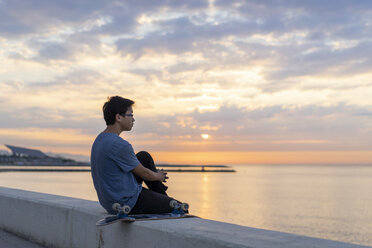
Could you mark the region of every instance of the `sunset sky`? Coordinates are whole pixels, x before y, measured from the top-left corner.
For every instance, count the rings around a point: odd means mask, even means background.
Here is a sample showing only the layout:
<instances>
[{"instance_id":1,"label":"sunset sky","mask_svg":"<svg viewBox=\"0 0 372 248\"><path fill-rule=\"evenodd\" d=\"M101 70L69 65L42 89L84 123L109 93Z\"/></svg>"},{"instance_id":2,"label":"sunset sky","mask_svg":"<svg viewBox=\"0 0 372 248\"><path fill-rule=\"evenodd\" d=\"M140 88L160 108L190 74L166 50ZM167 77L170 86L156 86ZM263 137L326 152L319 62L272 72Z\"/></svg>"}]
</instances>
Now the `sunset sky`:
<instances>
[{"instance_id":1,"label":"sunset sky","mask_svg":"<svg viewBox=\"0 0 372 248\"><path fill-rule=\"evenodd\" d=\"M91 145L96 135L106 127L102 117L102 106L108 96L119 95L134 100L135 125L132 132L122 134L134 147L136 151L147 150L153 153L157 161L167 163L213 164L284 163L317 163L372 163L372 0L257 1L212 0L208 1L176 1L154 0L149 1L75 0L0 0L0 150L7 150L3 144L28 147L85 160L89 159Z\"/></svg>"}]
</instances>

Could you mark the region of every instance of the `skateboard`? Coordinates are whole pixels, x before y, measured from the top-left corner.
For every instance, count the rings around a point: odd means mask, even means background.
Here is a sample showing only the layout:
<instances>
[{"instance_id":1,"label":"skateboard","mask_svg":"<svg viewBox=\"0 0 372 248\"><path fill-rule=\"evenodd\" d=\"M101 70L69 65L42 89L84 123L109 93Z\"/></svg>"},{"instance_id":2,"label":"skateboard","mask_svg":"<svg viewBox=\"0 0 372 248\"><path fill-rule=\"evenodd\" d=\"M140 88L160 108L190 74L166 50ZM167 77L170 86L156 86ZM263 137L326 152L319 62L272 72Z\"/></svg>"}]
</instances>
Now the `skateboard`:
<instances>
[{"instance_id":1,"label":"skateboard","mask_svg":"<svg viewBox=\"0 0 372 248\"><path fill-rule=\"evenodd\" d=\"M112 207L119 214L109 216L103 219L99 220L96 224L96 226L102 226L111 224L120 221L130 223L136 221L156 220L169 219L187 218L194 217L198 217L193 215L188 214L185 212L189 209L189 205L186 203L180 203L175 200L170 201L170 205L173 209L173 211L169 213L157 214L139 214L129 215L131 208L126 205L122 206L118 203L114 203Z\"/></svg>"}]
</instances>

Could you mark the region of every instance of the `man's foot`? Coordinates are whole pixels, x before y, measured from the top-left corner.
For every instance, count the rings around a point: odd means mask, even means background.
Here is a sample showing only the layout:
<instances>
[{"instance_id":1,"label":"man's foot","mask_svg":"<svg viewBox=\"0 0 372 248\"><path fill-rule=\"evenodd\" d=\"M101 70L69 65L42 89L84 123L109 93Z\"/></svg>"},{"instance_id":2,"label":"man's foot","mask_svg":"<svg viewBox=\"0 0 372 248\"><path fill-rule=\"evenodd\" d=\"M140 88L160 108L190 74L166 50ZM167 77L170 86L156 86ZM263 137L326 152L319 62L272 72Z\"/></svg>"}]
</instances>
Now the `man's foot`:
<instances>
[{"instance_id":1,"label":"man's foot","mask_svg":"<svg viewBox=\"0 0 372 248\"><path fill-rule=\"evenodd\" d=\"M162 183L161 184L161 190L160 188L159 193L166 195L167 195L166 190L169 188Z\"/></svg>"}]
</instances>

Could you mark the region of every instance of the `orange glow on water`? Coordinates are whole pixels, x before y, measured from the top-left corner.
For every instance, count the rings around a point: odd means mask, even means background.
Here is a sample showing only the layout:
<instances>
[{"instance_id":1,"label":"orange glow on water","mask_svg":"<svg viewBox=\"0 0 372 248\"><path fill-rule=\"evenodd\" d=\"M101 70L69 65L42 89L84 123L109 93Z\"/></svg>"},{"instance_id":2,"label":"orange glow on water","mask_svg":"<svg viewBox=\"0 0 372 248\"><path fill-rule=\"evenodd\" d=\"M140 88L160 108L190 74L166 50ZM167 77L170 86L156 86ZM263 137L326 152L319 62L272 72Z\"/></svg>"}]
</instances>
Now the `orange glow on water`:
<instances>
[{"instance_id":1,"label":"orange glow on water","mask_svg":"<svg viewBox=\"0 0 372 248\"><path fill-rule=\"evenodd\" d=\"M372 164L372 151L273 151L263 152L257 151L259 152L151 152L157 162L177 164L368 164Z\"/></svg>"}]
</instances>

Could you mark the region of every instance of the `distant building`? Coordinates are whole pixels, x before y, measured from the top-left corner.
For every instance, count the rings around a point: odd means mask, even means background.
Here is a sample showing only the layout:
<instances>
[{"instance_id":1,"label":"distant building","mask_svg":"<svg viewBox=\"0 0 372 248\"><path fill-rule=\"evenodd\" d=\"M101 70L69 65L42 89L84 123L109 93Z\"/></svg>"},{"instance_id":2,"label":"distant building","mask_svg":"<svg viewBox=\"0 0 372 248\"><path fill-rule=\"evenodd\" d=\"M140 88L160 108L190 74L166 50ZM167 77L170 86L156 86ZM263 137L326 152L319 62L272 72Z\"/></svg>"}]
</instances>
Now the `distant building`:
<instances>
[{"instance_id":1,"label":"distant building","mask_svg":"<svg viewBox=\"0 0 372 248\"><path fill-rule=\"evenodd\" d=\"M0 155L0 164L5 165L22 165L45 166L72 166L79 165L77 166L86 165L90 163L78 162L72 159L60 157L55 157L49 156L39 150L9 145L5 144L5 146L11 150L11 155Z\"/></svg>"},{"instance_id":2,"label":"distant building","mask_svg":"<svg viewBox=\"0 0 372 248\"><path fill-rule=\"evenodd\" d=\"M31 157L40 158L44 158L48 157L48 156L39 150L26 148L14 146L8 145L5 144L5 146L9 148L11 151L13 156L22 157Z\"/></svg>"}]
</instances>

